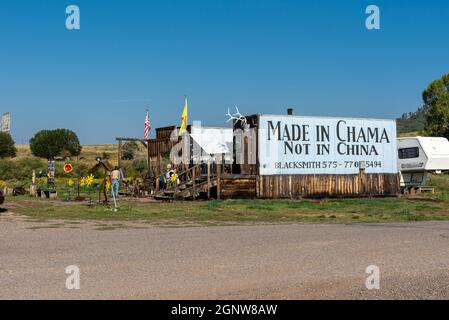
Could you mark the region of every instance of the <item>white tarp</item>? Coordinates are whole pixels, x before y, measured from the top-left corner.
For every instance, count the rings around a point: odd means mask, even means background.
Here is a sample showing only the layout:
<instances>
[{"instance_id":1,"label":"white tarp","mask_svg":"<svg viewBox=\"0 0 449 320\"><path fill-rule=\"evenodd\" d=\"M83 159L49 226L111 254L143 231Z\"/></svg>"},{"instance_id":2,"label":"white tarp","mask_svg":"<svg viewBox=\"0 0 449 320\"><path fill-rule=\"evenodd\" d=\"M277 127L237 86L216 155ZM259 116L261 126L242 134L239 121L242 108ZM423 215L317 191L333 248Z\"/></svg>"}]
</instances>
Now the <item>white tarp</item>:
<instances>
[{"instance_id":1,"label":"white tarp","mask_svg":"<svg viewBox=\"0 0 449 320\"><path fill-rule=\"evenodd\" d=\"M192 126L191 136L194 140L202 149L201 156L207 156L212 155L225 154L225 158L228 159L232 158L233 142L233 132L232 128L203 127L199 126Z\"/></svg>"},{"instance_id":2,"label":"white tarp","mask_svg":"<svg viewBox=\"0 0 449 320\"><path fill-rule=\"evenodd\" d=\"M260 175L327 174L358 174L361 166L365 166L365 173L397 173L397 157L396 124L395 120L385 120L342 118L316 117L290 116L260 115L258 132L259 149Z\"/></svg>"}]
</instances>

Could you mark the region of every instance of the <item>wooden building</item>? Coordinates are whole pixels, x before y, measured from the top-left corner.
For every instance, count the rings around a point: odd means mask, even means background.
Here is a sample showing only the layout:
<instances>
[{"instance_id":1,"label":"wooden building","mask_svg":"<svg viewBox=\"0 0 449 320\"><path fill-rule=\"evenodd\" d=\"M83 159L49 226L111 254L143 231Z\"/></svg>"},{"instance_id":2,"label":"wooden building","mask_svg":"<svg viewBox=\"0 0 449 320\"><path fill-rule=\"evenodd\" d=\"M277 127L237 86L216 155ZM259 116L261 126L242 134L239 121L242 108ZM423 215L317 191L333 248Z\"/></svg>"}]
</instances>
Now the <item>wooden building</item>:
<instances>
[{"instance_id":1,"label":"wooden building","mask_svg":"<svg viewBox=\"0 0 449 320\"><path fill-rule=\"evenodd\" d=\"M233 125L234 136L232 161L224 162L223 157L216 155L205 163L197 163L185 166L185 170L178 170L181 180L181 186L177 191L180 197L187 199L195 199L202 196L226 199L258 198L265 199L289 199L333 197L380 196L398 195L400 191L400 182L397 167L396 123L392 120L318 117L301 117L290 115L262 115L258 114L235 121ZM163 173L165 169L161 164L161 157L169 155L170 151L179 141L170 137L176 126L156 129L156 139L149 141L149 156L152 160L156 176ZM160 191L158 186L155 195L171 197L173 190Z\"/></svg>"},{"instance_id":2,"label":"wooden building","mask_svg":"<svg viewBox=\"0 0 449 320\"><path fill-rule=\"evenodd\" d=\"M238 179L230 179L222 182L223 198L233 198L245 195L252 198L275 199L284 198L293 199L315 197L385 196L398 194L400 190L399 174L396 165L396 121L388 120L307 117L259 115L246 116L247 123L243 124L239 121L234 124L234 130L241 133L235 135L235 144L243 147L242 157L245 163L233 165L233 171ZM274 146L268 153L270 158L274 154L277 168L267 169L266 146L268 142ZM296 168L283 173L283 168L290 165ZM301 143L308 146L308 153L301 149ZM250 139L255 140L255 147L251 147ZM316 147L317 141L326 148ZM277 139L274 145L271 141ZM238 163L235 155L234 162ZM289 128L294 131L289 133Z\"/></svg>"}]
</instances>

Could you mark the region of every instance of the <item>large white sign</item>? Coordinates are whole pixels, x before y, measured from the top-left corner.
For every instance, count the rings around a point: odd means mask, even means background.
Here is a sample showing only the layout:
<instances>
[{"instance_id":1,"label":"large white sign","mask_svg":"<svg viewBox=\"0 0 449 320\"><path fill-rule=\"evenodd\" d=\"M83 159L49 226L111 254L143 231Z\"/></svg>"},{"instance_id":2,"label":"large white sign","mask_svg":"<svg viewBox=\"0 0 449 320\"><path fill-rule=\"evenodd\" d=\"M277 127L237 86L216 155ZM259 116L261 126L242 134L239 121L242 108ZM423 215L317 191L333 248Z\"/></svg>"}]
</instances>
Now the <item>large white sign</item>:
<instances>
[{"instance_id":1,"label":"large white sign","mask_svg":"<svg viewBox=\"0 0 449 320\"><path fill-rule=\"evenodd\" d=\"M331 118L313 117L260 115L258 136L259 148L260 175L290 175L313 174L358 174L362 167L366 173L397 173L396 121L391 120L356 119L352 118Z\"/></svg>"}]
</instances>

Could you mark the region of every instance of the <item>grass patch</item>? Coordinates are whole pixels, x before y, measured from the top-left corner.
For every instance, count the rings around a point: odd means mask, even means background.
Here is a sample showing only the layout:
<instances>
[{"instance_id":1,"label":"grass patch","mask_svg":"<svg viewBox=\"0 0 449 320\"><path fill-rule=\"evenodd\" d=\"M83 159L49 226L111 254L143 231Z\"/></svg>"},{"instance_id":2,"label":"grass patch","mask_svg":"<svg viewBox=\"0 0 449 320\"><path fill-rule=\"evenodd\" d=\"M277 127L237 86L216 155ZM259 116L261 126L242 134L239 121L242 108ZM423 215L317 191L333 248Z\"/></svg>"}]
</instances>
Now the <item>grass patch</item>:
<instances>
[{"instance_id":1,"label":"grass patch","mask_svg":"<svg viewBox=\"0 0 449 320\"><path fill-rule=\"evenodd\" d=\"M35 226L28 228L26 228L32 230L49 229L57 229L62 227L65 225L58 225L55 224L51 225Z\"/></svg>"},{"instance_id":2,"label":"grass patch","mask_svg":"<svg viewBox=\"0 0 449 320\"><path fill-rule=\"evenodd\" d=\"M308 200L295 201L289 200L247 200L225 201L216 200L199 202L143 203L136 201L120 200L120 208L116 213L106 206L88 206L78 203L66 204L54 202L38 201L14 208L14 212L28 216L32 220L42 222L50 220L62 220L71 225L76 225L84 221L134 221L165 225L172 223L186 225L223 225L245 223L351 223L374 222L418 221L435 220L449 220L449 199L445 200L436 195L431 201L419 201L402 198L371 198ZM97 230L112 230L130 227L125 225L96 225Z\"/></svg>"},{"instance_id":3,"label":"grass patch","mask_svg":"<svg viewBox=\"0 0 449 320\"><path fill-rule=\"evenodd\" d=\"M218 200L191 202L152 203L123 199L119 200L120 209L115 213L110 207L102 206L87 206L81 203L70 203L31 198L25 196L12 198L12 206L15 213L28 216L30 221L39 222L48 222L48 220L61 220L72 226L77 225L84 221L103 221L106 225L95 225L100 230L110 230L128 227L125 222L133 221L146 223L157 226L230 225L246 223L356 223L443 220L449 220L449 175L432 175L429 184L436 186L437 194L411 198L360 198L338 199L304 200L299 201L287 200L238 200L226 201ZM125 226L112 224L117 221L124 222Z\"/></svg>"}]
</instances>

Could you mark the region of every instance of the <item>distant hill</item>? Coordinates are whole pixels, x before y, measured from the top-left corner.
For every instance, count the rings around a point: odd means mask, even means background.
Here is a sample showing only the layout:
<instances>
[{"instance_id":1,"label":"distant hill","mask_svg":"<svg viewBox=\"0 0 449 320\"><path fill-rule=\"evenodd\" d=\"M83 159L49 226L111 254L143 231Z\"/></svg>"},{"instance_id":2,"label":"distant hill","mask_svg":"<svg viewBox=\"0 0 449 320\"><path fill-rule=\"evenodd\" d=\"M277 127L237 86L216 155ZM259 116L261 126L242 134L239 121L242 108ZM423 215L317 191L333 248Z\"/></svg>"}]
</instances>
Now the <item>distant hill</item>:
<instances>
[{"instance_id":1,"label":"distant hill","mask_svg":"<svg viewBox=\"0 0 449 320\"><path fill-rule=\"evenodd\" d=\"M397 119L397 128L399 133L412 132L418 132L423 130L425 125L428 112L428 107L421 107L416 111L403 114L401 118Z\"/></svg>"}]
</instances>

